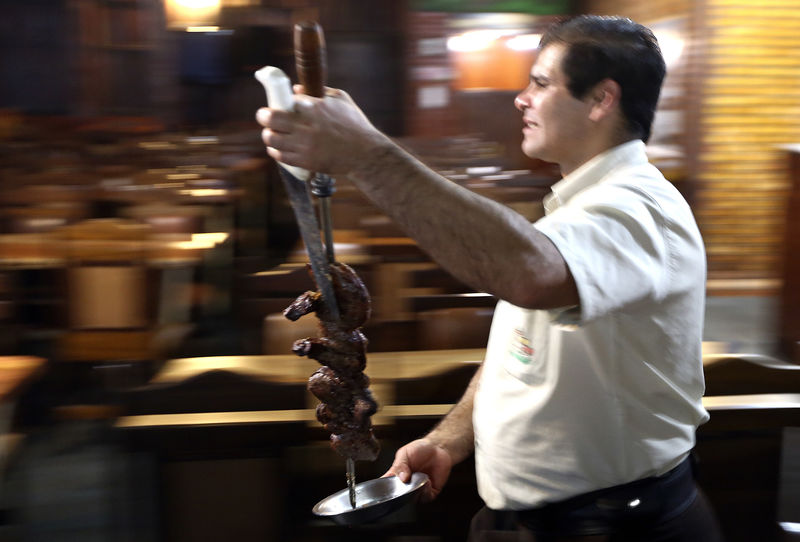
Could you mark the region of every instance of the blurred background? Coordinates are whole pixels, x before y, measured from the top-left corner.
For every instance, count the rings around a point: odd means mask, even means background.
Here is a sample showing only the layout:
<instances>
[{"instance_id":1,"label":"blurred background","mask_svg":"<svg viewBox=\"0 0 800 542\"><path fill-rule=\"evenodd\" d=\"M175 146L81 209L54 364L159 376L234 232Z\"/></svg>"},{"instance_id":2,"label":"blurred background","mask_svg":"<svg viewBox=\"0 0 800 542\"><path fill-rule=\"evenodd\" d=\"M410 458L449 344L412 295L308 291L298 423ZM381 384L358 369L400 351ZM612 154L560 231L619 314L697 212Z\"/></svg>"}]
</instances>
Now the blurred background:
<instances>
[{"instance_id":1,"label":"blurred background","mask_svg":"<svg viewBox=\"0 0 800 542\"><path fill-rule=\"evenodd\" d=\"M526 158L519 149L521 120L512 98L526 85L540 35L556 18L583 13L627 16L652 28L669 67L647 154L691 203L709 253L704 361L712 419L698 434L699 475L731 541L796 540L800 533L800 97L800 6L794 0L380 0L0 0L0 537L3 541L333 540L463 541L472 514L480 507L470 461L458 466L446 491L433 503L404 509L368 527L344 528L310 514L315 502L345 486L344 463L329 447L304 385L317 363L291 355L292 341L317 333L313 316L291 323L280 312L312 284L305 267L307 257L274 163L264 152L254 114L267 100L252 74L264 65L278 66L295 79L292 31L298 21L317 20L325 30L329 85L347 90L377 126L454 182L510 206L533 221L542 214L540 199L559 177L552 165ZM363 330L370 341L368 373L381 408L373 421L383 449L376 463L358 464L361 481L383 474L398 446L428 430L459 396L481 359L496 298L458 283L344 179L338 179L331 205L337 258L355 268L371 292L374 312Z\"/></svg>"}]
</instances>

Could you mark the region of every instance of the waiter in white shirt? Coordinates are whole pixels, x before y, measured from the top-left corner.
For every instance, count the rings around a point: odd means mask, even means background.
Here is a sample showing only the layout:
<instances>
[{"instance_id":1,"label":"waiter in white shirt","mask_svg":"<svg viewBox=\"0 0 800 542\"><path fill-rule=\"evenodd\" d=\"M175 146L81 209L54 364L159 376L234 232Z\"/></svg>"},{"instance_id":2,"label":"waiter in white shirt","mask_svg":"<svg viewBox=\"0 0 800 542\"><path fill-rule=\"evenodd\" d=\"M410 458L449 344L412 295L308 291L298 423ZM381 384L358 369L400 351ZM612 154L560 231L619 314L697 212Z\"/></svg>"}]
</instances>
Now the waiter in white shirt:
<instances>
[{"instance_id":1,"label":"waiter in white shirt","mask_svg":"<svg viewBox=\"0 0 800 542\"><path fill-rule=\"evenodd\" d=\"M399 224L439 264L464 283L499 297L485 360L457 405L429 434L400 448L388 473L406 480L416 471L426 472L432 481L427 498L433 498L443 489L453 465L474 453L479 494L487 505L473 518L470 540L705 542L722 540L714 515L694 483L689 460L697 427L709 418L701 403L704 388L701 355L706 270L704 245L689 206L674 187L646 160L645 149L666 67L652 31L625 18L582 16L555 25L543 36L528 86L514 99L522 114L523 150L528 156L558 164L563 177L545 200L545 216L533 224L509 208L460 187L432 171L374 128L344 92L330 89L325 99L301 97L295 114L263 108L256 114L269 155L282 162L347 178Z\"/></svg>"}]
</instances>

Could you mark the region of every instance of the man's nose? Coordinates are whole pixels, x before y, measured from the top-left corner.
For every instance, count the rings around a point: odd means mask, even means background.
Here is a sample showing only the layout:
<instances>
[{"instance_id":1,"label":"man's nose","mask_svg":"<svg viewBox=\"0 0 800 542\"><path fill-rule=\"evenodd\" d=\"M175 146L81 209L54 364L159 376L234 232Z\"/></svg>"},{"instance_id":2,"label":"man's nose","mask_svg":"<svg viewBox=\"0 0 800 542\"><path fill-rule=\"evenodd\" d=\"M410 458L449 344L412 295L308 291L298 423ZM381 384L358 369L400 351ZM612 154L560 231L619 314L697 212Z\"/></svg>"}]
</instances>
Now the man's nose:
<instances>
[{"instance_id":1,"label":"man's nose","mask_svg":"<svg viewBox=\"0 0 800 542\"><path fill-rule=\"evenodd\" d=\"M521 111L524 111L527 107L528 109L529 105L523 96L524 92L517 95L514 100L514 104L517 109Z\"/></svg>"}]
</instances>

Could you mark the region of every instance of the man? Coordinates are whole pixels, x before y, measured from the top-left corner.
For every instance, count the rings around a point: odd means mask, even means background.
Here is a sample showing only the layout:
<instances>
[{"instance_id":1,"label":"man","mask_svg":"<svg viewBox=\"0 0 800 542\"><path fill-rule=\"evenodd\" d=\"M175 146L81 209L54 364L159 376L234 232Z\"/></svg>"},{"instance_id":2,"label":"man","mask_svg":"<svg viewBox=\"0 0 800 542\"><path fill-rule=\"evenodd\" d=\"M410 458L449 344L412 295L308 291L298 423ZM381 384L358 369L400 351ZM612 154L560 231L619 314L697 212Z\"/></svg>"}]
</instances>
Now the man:
<instances>
[{"instance_id":1,"label":"man","mask_svg":"<svg viewBox=\"0 0 800 542\"><path fill-rule=\"evenodd\" d=\"M523 150L527 155L558 164L563 176L545 200L545 216L532 225L514 211L462 188L431 171L376 130L342 91L331 91L323 101L302 97L295 115L264 108L257 113L269 154L279 161L348 178L410 234L442 266L463 282L499 297L484 362L458 404L428 435L399 449L388 473L407 481L412 471L423 471L431 477L429 499L441 492L453 465L475 453L478 490L486 505L473 520L471 540L491 540L495 530L512 528L519 540L718 541L715 519L693 483L688 460L698 426L709 418L700 401L704 390L701 356L705 282L705 252L692 212L677 190L646 160L645 148L666 67L653 34L628 19L581 16L555 26L543 36L528 86L514 102L523 115Z\"/></svg>"}]
</instances>

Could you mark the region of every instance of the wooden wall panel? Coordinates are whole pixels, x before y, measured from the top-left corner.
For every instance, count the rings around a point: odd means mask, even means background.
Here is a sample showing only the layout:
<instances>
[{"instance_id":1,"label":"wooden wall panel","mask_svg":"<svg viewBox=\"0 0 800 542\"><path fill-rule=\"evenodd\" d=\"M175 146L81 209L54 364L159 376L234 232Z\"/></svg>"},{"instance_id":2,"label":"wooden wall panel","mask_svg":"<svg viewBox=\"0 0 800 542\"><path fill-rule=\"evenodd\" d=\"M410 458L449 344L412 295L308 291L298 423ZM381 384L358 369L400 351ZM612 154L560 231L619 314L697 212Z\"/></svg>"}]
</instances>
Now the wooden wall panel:
<instances>
[{"instance_id":1,"label":"wooden wall panel","mask_svg":"<svg viewBox=\"0 0 800 542\"><path fill-rule=\"evenodd\" d=\"M155 0L133 0L125 2L108 0L68 0L68 4L75 29L77 63L76 67L77 91L75 108L80 115L125 114L136 114L155 106L154 100L159 92L155 77L157 42L164 26L161 5Z\"/></svg>"},{"instance_id":2,"label":"wooden wall panel","mask_svg":"<svg viewBox=\"0 0 800 542\"><path fill-rule=\"evenodd\" d=\"M696 4L694 16L697 23L698 36L703 38L704 54L697 67L697 116L694 120L697 139L695 170L693 174L696 184L696 213L708 247L710 275L752 278L780 278L789 183L788 163L778 145L800 140L800 86L797 81L800 65L800 4L785 0L764 0L757 3L727 0L705 0Z\"/></svg>"},{"instance_id":3,"label":"wooden wall panel","mask_svg":"<svg viewBox=\"0 0 800 542\"><path fill-rule=\"evenodd\" d=\"M649 152L651 160L691 203L693 198L692 187L688 173L690 139L686 129L686 120L691 111L690 80L691 58L695 53L691 36L691 0L657 0L646 2L631 0L585 0L580 7L582 13L624 16L651 28L659 40L667 65L667 72L651 134Z\"/></svg>"},{"instance_id":4,"label":"wooden wall panel","mask_svg":"<svg viewBox=\"0 0 800 542\"><path fill-rule=\"evenodd\" d=\"M434 12L410 12L408 19L406 33L405 63L408 70L405 105L405 132L407 136L422 137L444 137L458 134L457 119L453 103L453 72L449 55L446 45L448 13Z\"/></svg>"},{"instance_id":5,"label":"wooden wall panel","mask_svg":"<svg viewBox=\"0 0 800 542\"><path fill-rule=\"evenodd\" d=\"M684 111L685 119L683 144L685 148L688 192L708 249L709 278L780 278L789 183L787 166L778 145L800 141L800 32L800 4L794 0L763 0L756 3L739 0L660 0L645 3L634 0L585 0L580 6L582 12L623 15L649 26L654 26L667 17L687 17L684 55L686 66Z\"/></svg>"}]
</instances>

